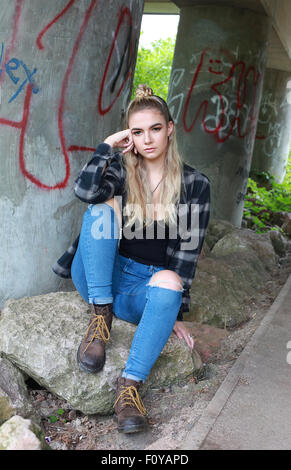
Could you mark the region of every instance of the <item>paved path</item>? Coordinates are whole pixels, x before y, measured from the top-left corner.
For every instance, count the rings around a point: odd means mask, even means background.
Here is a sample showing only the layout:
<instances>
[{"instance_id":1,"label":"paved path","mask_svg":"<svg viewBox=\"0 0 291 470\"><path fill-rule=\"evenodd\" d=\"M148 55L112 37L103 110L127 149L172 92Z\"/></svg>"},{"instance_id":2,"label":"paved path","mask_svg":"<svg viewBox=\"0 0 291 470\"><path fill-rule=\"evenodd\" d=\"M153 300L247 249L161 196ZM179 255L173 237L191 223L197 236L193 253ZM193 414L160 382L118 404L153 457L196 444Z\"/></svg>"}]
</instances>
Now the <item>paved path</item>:
<instances>
[{"instance_id":1,"label":"paved path","mask_svg":"<svg viewBox=\"0 0 291 470\"><path fill-rule=\"evenodd\" d=\"M291 274L282 289L249 342L233 366L222 384L198 421L190 431L185 439L182 449L195 450L201 449L228 450L291 450Z\"/></svg>"}]
</instances>

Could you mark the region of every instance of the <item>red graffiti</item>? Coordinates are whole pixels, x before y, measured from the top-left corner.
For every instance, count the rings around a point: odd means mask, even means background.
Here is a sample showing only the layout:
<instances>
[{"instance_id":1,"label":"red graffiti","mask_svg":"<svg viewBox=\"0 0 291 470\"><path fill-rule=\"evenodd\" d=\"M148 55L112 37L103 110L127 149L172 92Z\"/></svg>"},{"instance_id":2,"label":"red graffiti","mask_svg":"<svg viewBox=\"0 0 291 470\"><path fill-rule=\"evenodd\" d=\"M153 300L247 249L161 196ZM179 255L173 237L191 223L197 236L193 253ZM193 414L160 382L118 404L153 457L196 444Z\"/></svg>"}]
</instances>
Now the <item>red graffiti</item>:
<instances>
[{"instance_id":1,"label":"red graffiti","mask_svg":"<svg viewBox=\"0 0 291 470\"><path fill-rule=\"evenodd\" d=\"M72 69L73 63L81 42L82 38L90 17L95 6L98 0L93 0L90 6L86 12L81 28L76 41L74 45L73 52L69 60L69 64L67 69L65 75L62 85L61 93L61 97L58 112L58 120L59 134L62 148L65 159L66 165L66 175L62 187L66 187L70 174L70 168L69 159L66 148L66 143L63 128L63 113L65 100L65 96L68 85L69 79Z\"/></svg>"},{"instance_id":2,"label":"red graffiti","mask_svg":"<svg viewBox=\"0 0 291 470\"><path fill-rule=\"evenodd\" d=\"M25 155L25 138L31 112L31 107L32 89L30 85L27 86L23 107L22 119L19 122L0 118L0 125L10 126L20 130L19 149L19 165L23 176L29 180L39 188L47 190L63 189L67 186L70 175L70 164L68 152L79 151L87 151L91 152L95 150L94 148L76 145L67 146L64 130L64 125L63 121L65 105L66 95L75 59L90 18L98 0L92 0L85 14L67 66L61 87L60 97L58 105L58 114L57 121L62 154L65 166L65 175L63 180L53 185L48 185L39 179L27 169ZM133 56L132 25L132 18L130 10L124 6L120 12L117 26L106 64L104 74L102 79L98 101L99 114L103 115L110 111L120 94L125 84L132 73L131 64ZM123 80L110 104L105 109L102 105L102 99L110 65L112 61L112 57L114 49L117 45L117 41L121 27L126 20L129 25L128 35L122 56L114 78L113 84L110 89L111 93L115 92L115 85L121 74L121 70L125 69L125 73L122 79ZM38 35L36 39L36 46L41 51L45 50L45 46L43 42L46 34L56 23L62 16L66 14L73 5L76 0L70 0L66 5L42 30ZM16 0L13 22L11 38L9 46L6 51L5 61L8 59L8 55L14 46L18 31L19 22L21 15L22 0Z\"/></svg>"},{"instance_id":3,"label":"red graffiti","mask_svg":"<svg viewBox=\"0 0 291 470\"><path fill-rule=\"evenodd\" d=\"M16 0L15 13L14 11L12 30L11 39L9 44L7 48L6 49L4 60L5 63L9 61L9 56L11 52L15 47L15 42L17 34L19 22L19 19L21 14L22 0ZM4 74L3 73L0 77L0 84L1 84L4 78Z\"/></svg>"},{"instance_id":4,"label":"red graffiti","mask_svg":"<svg viewBox=\"0 0 291 470\"><path fill-rule=\"evenodd\" d=\"M28 119L28 113L30 105L31 94L32 94L31 86L29 85L27 88L26 96L24 102L22 121L16 121L8 120L4 118L0 118L0 124L6 126L12 127L21 131L20 135L19 156L19 162L21 170L24 174L23 156L22 152L24 137ZM18 29L22 3L21 0L17 0L13 20L12 33L10 42L8 47L6 51L5 61L9 61L9 54L14 48L15 40L17 36ZM1 77L1 81L3 80L4 74Z\"/></svg>"},{"instance_id":5,"label":"red graffiti","mask_svg":"<svg viewBox=\"0 0 291 470\"><path fill-rule=\"evenodd\" d=\"M35 177L26 167L24 152L24 146L25 136L31 108L31 101L32 91L31 86L27 87L23 108L23 113L22 120L18 122L0 118L0 124L9 126L20 129L19 152L19 163L22 174L34 184L40 188L48 190L61 189L66 187L70 176L70 165L63 128L63 115L66 92L75 57L80 46L80 43L93 9L98 0L92 0L90 6L87 10L71 55L61 88L61 95L58 110L58 126L61 145L66 170L64 179L52 186L47 185ZM41 32L38 36L36 42L39 49L43 50L42 38L49 28L59 20L61 16L65 14L76 0L71 0L67 5ZM16 9L14 18L10 51L16 38L21 10L21 0L16 0Z\"/></svg>"},{"instance_id":6,"label":"red graffiti","mask_svg":"<svg viewBox=\"0 0 291 470\"><path fill-rule=\"evenodd\" d=\"M132 74L130 57L132 58L133 49L132 40L132 18L130 10L125 6L121 11L117 27L115 33L113 41L106 64L104 74L102 79L98 101L98 110L101 115L103 115L109 112L120 94L125 84L131 75ZM117 72L117 78L119 74L124 58L126 50L129 58L129 62L128 71L126 71L125 77L115 96L109 105L105 108L103 108L102 101L103 94L108 71L113 53L121 26L127 16L130 27L127 44L126 43L125 48L119 69Z\"/></svg>"},{"instance_id":7,"label":"red graffiti","mask_svg":"<svg viewBox=\"0 0 291 470\"><path fill-rule=\"evenodd\" d=\"M47 25L41 32L38 36L36 42L37 46L40 50L44 48L43 44L42 43L42 39L45 33L64 15L75 2L77 0L70 0L64 9Z\"/></svg>"},{"instance_id":8,"label":"red graffiti","mask_svg":"<svg viewBox=\"0 0 291 470\"><path fill-rule=\"evenodd\" d=\"M87 147L83 146L79 146L73 145L68 148L68 151L72 152L73 151L87 151L94 152L95 150L95 148Z\"/></svg>"},{"instance_id":9,"label":"red graffiti","mask_svg":"<svg viewBox=\"0 0 291 470\"><path fill-rule=\"evenodd\" d=\"M249 66L247 69L245 62L241 61L237 62L232 65L226 78L211 85L210 89L214 92L214 101L215 97L219 103L220 117L216 127L210 129L206 123L209 104L209 100L204 100L199 106L191 123L189 124L188 114L192 96L196 90L195 89L202 67L205 65L205 56L208 49L202 52L200 60L193 77L186 100L183 112L183 124L185 132L191 132L197 122L200 115L202 112L202 123L204 131L209 134L213 134L217 141L221 143L226 142L233 133L235 126L237 130L237 137L243 138L250 133L255 121L255 107L257 91L257 86L261 77L261 73L257 73L254 66ZM236 98L235 109L233 113L233 118L228 118L227 132L225 132L225 125L227 121L225 102L222 92L221 87L225 86L234 76L236 72L239 74L236 83ZM249 107L250 109L247 128L243 131L241 121L240 112L247 103L247 90L252 86L252 98ZM220 68L222 64L222 60L209 60L210 66L207 72L217 75L225 74ZM221 131L224 127L224 133Z\"/></svg>"}]
</instances>

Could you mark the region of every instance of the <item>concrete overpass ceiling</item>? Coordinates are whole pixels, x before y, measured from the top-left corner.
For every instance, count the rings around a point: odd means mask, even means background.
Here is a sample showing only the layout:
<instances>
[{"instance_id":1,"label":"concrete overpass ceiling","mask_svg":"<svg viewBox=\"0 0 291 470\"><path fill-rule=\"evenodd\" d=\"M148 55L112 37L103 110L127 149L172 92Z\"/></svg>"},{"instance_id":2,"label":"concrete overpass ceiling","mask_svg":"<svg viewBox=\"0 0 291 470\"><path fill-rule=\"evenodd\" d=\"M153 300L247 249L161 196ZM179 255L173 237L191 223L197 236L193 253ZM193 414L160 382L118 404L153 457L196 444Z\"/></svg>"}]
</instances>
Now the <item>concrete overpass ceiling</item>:
<instances>
[{"instance_id":1,"label":"concrete overpass ceiling","mask_svg":"<svg viewBox=\"0 0 291 470\"><path fill-rule=\"evenodd\" d=\"M145 1L144 6L144 14L175 14L175 15L179 14L180 9L171 1L167 0L163 0L157 1L158 0L154 0L152 1Z\"/></svg>"},{"instance_id":2,"label":"concrete overpass ceiling","mask_svg":"<svg viewBox=\"0 0 291 470\"><path fill-rule=\"evenodd\" d=\"M272 23L273 27L276 31L281 42L291 62L291 30L290 26L291 22L291 0L261 0L261 2L264 6L266 11L272 19Z\"/></svg>"},{"instance_id":3,"label":"concrete overpass ceiling","mask_svg":"<svg viewBox=\"0 0 291 470\"><path fill-rule=\"evenodd\" d=\"M291 74L291 61L285 49L282 45L282 43L274 27L272 27L270 37L268 48L267 57L267 68L271 68L283 71L290 72Z\"/></svg>"},{"instance_id":4,"label":"concrete overpass ceiling","mask_svg":"<svg viewBox=\"0 0 291 470\"><path fill-rule=\"evenodd\" d=\"M264 13L272 18L272 26L268 50L268 58L267 67L285 71L291 71L291 0L172 0L153 0L144 2L144 14L179 14L180 8L195 5L204 5L211 4L229 6L239 8L245 8L257 12Z\"/></svg>"},{"instance_id":5,"label":"concrete overpass ceiling","mask_svg":"<svg viewBox=\"0 0 291 470\"><path fill-rule=\"evenodd\" d=\"M260 0L172 0L179 8L184 7L196 5L201 5L214 4L217 6L219 5L248 9L259 12L265 12L265 9L260 2Z\"/></svg>"}]
</instances>

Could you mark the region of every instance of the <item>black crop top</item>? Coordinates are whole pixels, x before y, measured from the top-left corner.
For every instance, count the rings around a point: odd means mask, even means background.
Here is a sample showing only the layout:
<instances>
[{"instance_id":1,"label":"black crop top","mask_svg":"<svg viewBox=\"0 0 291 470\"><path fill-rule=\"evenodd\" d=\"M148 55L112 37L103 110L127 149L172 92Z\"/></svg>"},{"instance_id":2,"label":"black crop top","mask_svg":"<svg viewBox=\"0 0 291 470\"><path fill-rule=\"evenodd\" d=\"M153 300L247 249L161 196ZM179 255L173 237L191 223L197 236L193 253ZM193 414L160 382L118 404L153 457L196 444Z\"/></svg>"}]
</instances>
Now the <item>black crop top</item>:
<instances>
[{"instance_id":1,"label":"black crop top","mask_svg":"<svg viewBox=\"0 0 291 470\"><path fill-rule=\"evenodd\" d=\"M136 230L134 238L130 240L124 236L124 228L122 232L122 237L120 240L119 249L119 253L123 256L131 258L138 262L148 265L160 266L164 266L166 252L169 236L169 226L162 221L155 220L150 226ZM157 231L158 225L160 226L159 237L157 237ZM135 232L135 223L132 228L131 232ZM165 236L163 236L163 227L165 227ZM149 235L146 234L146 230L148 230Z\"/></svg>"}]
</instances>

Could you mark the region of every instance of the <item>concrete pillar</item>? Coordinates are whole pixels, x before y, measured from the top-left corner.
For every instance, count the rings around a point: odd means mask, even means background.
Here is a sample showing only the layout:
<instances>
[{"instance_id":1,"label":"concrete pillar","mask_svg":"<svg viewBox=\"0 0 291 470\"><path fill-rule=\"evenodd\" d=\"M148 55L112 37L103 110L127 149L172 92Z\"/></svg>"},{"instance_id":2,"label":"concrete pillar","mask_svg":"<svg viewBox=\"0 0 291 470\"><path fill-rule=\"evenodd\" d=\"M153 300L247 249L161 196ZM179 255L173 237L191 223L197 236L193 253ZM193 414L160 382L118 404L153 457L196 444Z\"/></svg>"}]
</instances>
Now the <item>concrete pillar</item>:
<instances>
[{"instance_id":1,"label":"concrete pillar","mask_svg":"<svg viewBox=\"0 0 291 470\"><path fill-rule=\"evenodd\" d=\"M121 125L121 115L130 97L143 9L143 0L121 0L109 1L99 0L1 0L0 19L0 140L1 144L0 203L0 264L1 268L0 287L0 306L8 298L17 298L58 290L60 279L51 271L51 266L72 241L79 231L82 213L86 210L86 205L75 198L73 191L74 180L83 165L91 156L98 143Z\"/></svg>"},{"instance_id":2,"label":"concrete pillar","mask_svg":"<svg viewBox=\"0 0 291 470\"><path fill-rule=\"evenodd\" d=\"M258 122L257 131L251 167L251 171L261 171L268 172L272 175L279 184L284 180L290 148L291 138L291 103L287 99L289 91L287 85L291 78L291 72L286 72L268 68L265 73L263 91Z\"/></svg>"},{"instance_id":3,"label":"concrete pillar","mask_svg":"<svg viewBox=\"0 0 291 470\"><path fill-rule=\"evenodd\" d=\"M266 61L266 49L270 28L269 19L264 14L249 10L213 4L202 6L184 6L182 1L168 97L168 102L177 124L178 145L185 159L193 166L208 176L211 182L212 192L211 217L222 218L229 221L237 226L241 225L245 197L255 134L264 73Z\"/></svg>"}]
</instances>

